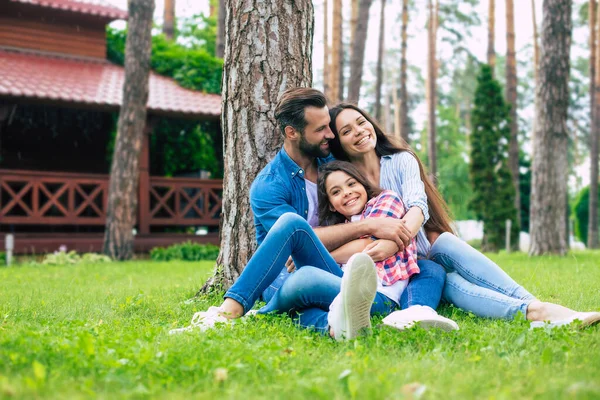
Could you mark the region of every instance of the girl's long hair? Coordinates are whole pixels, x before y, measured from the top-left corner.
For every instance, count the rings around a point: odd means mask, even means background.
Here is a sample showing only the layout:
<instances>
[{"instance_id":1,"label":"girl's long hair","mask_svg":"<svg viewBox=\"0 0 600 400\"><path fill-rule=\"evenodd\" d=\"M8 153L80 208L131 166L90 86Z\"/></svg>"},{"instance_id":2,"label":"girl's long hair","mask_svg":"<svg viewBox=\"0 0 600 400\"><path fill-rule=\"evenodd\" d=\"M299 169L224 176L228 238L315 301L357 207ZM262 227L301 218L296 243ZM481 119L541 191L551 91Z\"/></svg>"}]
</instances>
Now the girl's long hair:
<instances>
[{"instance_id":1,"label":"girl's long hair","mask_svg":"<svg viewBox=\"0 0 600 400\"><path fill-rule=\"evenodd\" d=\"M357 111L369 122L373 125L377 141L375 149L377 156L380 157L401 152L407 152L414 156L418 163L420 172L420 177L424 184L428 204L429 218L425 225L426 232L436 232L438 233L449 232L453 233L450 214L448 207L441 195L429 178L422 163L418 157L405 141L386 135L381 128L369 114L355 105L346 103L341 103L330 109L330 128L336 137L329 142L331 151L335 158L339 160L350 161L348 156L342 149L336 125L336 119L341 112L346 109L351 109Z\"/></svg>"},{"instance_id":2,"label":"girl's long hair","mask_svg":"<svg viewBox=\"0 0 600 400\"><path fill-rule=\"evenodd\" d=\"M318 193L318 208L319 226L326 226L333 225L345 222L346 217L334 210L331 210L326 188L326 181L330 174L337 171L341 171L347 174L353 178L365 188L368 200L380 194L382 190L377 186L372 185L365 176L361 173L359 169L349 162L336 160L322 165L319 170L317 185Z\"/></svg>"}]
</instances>

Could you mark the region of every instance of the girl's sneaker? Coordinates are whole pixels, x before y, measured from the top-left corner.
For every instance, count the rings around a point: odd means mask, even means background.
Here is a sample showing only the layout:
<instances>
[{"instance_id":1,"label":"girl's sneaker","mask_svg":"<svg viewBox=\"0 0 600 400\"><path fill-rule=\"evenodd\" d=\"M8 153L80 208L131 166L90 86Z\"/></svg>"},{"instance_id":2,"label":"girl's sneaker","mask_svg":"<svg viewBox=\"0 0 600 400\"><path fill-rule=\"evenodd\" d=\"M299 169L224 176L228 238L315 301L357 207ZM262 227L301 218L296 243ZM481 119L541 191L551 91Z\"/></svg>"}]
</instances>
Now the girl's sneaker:
<instances>
[{"instance_id":1,"label":"girl's sneaker","mask_svg":"<svg viewBox=\"0 0 600 400\"><path fill-rule=\"evenodd\" d=\"M194 330L198 329L203 332L209 329L214 328L217 323L227 324L231 323L231 320L221 315L222 311L219 307L213 306L206 311L200 312L195 313L193 317L190 325L186 327L174 329L169 331L169 334L177 334Z\"/></svg>"}]
</instances>

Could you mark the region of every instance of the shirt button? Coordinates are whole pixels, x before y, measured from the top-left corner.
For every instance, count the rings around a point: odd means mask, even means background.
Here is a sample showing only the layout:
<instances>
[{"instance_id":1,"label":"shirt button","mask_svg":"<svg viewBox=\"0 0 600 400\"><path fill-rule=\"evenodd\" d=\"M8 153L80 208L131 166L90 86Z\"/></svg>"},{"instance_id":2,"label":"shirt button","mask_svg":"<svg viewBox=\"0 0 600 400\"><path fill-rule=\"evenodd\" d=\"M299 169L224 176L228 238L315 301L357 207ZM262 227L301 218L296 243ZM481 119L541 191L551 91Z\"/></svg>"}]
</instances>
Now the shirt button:
<instances>
[{"instance_id":1,"label":"shirt button","mask_svg":"<svg viewBox=\"0 0 600 400\"><path fill-rule=\"evenodd\" d=\"M303 170L300 170L299 173L302 174L303 174Z\"/></svg>"},{"instance_id":2,"label":"shirt button","mask_svg":"<svg viewBox=\"0 0 600 400\"><path fill-rule=\"evenodd\" d=\"M305 214L307 214L307 210L305 210Z\"/></svg>"}]
</instances>

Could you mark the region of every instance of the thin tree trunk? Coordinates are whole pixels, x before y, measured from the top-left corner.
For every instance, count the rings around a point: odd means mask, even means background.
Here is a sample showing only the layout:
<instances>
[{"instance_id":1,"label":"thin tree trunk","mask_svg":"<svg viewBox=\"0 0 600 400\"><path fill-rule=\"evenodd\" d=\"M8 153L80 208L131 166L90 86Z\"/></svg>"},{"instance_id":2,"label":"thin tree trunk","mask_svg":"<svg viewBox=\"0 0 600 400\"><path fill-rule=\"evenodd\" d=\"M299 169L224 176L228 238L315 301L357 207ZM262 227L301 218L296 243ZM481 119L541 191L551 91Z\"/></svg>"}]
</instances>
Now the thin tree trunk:
<instances>
[{"instance_id":1,"label":"thin tree trunk","mask_svg":"<svg viewBox=\"0 0 600 400\"><path fill-rule=\"evenodd\" d=\"M364 57L368 29L369 15L369 10L373 0L360 0L359 7L359 15L363 17L358 19L355 33L354 42L350 44L352 47L350 63L350 76L348 84L348 91L347 98L349 102L357 103L359 99L362 80Z\"/></svg>"},{"instance_id":2,"label":"thin tree trunk","mask_svg":"<svg viewBox=\"0 0 600 400\"><path fill-rule=\"evenodd\" d=\"M381 0L380 20L379 41L378 55L376 73L376 88L375 111L375 117L378 121L381 120L381 96L382 92L383 72L384 45L385 25L385 10L386 0Z\"/></svg>"},{"instance_id":3,"label":"thin tree trunk","mask_svg":"<svg viewBox=\"0 0 600 400\"><path fill-rule=\"evenodd\" d=\"M488 37L487 58L487 62L490 66L492 70L492 74L494 75L496 54L495 53L495 0L489 0L488 15Z\"/></svg>"},{"instance_id":4,"label":"thin tree trunk","mask_svg":"<svg viewBox=\"0 0 600 400\"><path fill-rule=\"evenodd\" d=\"M590 172L590 182L588 224L588 248L599 248L598 225L598 191L599 169L598 171L599 155L600 125L600 74L596 72L600 70L600 29L595 26L595 47L596 47L594 56L595 60L594 77L594 95L593 104L594 108L593 115L593 122L590 137L590 161L591 165ZM596 25L600 22L600 7L596 6L596 17L595 25ZM593 16L590 15L590 21Z\"/></svg>"},{"instance_id":5,"label":"thin tree trunk","mask_svg":"<svg viewBox=\"0 0 600 400\"><path fill-rule=\"evenodd\" d=\"M330 71L329 52L328 18L328 0L323 0L323 31L324 29L323 38L323 50L324 48L323 57L323 92L327 98L329 98L330 92L330 80L329 75Z\"/></svg>"},{"instance_id":6,"label":"thin tree trunk","mask_svg":"<svg viewBox=\"0 0 600 400\"><path fill-rule=\"evenodd\" d=\"M393 94L394 114L394 135L399 138L401 137L401 127L403 123L403 118L401 114L401 101L398 96L398 83L395 79L394 86Z\"/></svg>"},{"instance_id":7,"label":"thin tree trunk","mask_svg":"<svg viewBox=\"0 0 600 400\"><path fill-rule=\"evenodd\" d=\"M509 145L509 163L512 175L512 182L515 189L515 199L514 199L516 211L515 220L513 224L520 226L521 206L519 178L519 157L517 99L517 77L516 64L514 18L514 4L513 0L506 0L507 51L506 66L506 95L507 103L510 104L510 125L511 133Z\"/></svg>"},{"instance_id":8,"label":"thin tree trunk","mask_svg":"<svg viewBox=\"0 0 600 400\"><path fill-rule=\"evenodd\" d=\"M533 47L534 51L534 82L536 90L538 85L539 53L539 38L537 26L535 6L535 0L531 0L532 10L533 37L534 41ZM535 142L535 130L536 132L535 122L537 118L537 111L534 104L534 116L532 126L531 141L533 149Z\"/></svg>"},{"instance_id":9,"label":"thin tree trunk","mask_svg":"<svg viewBox=\"0 0 600 400\"><path fill-rule=\"evenodd\" d=\"M436 69L436 33L437 25L435 8L432 0L429 1L428 45L429 47L428 58L428 72L427 91L428 113L428 146L429 170L433 183L437 184L436 175L437 171L436 154Z\"/></svg>"},{"instance_id":10,"label":"thin tree trunk","mask_svg":"<svg viewBox=\"0 0 600 400\"><path fill-rule=\"evenodd\" d=\"M168 40L173 40L174 36L174 30L175 8L175 0L165 0L164 4L163 23L163 33Z\"/></svg>"},{"instance_id":11,"label":"thin tree trunk","mask_svg":"<svg viewBox=\"0 0 600 400\"><path fill-rule=\"evenodd\" d=\"M330 95L329 100L334 103L339 101L341 99L340 82L339 78L341 73L342 67L342 0L333 0L332 37L331 59L330 82L329 89L330 87Z\"/></svg>"},{"instance_id":12,"label":"thin tree trunk","mask_svg":"<svg viewBox=\"0 0 600 400\"><path fill-rule=\"evenodd\" d=\"M154 10L154 1L140 0L129 0L129 15L125 54L125 76L122 103L118 120L117 135L111 169L108 197L108 203L103 250L104 254L118 260L130 259L133 255L134 238L133 233L138 203L139 165L146 118L146 107L148 96L148 85L150 69L151 39L152 18Z\"/></svg>"},{"instance_id":13,"label":"thin tree trunk","mask_svg":"<svg viewBox=\"0 0 600 400\"><path fill-rule=\"evenodd\" d=\"M565 233L568 169L567 151L568 143L568 133L566 128L569 94L570 52L572 28L572 2L568 0L545 0L543 7L543 20L539 74L539 84L536 90L536 108L538 112L536 126L536 140L533 152L532 181L530 222L531 239L530 255L538 255L548 253L565 254L567 250L567 238Z\"/></svg>"},{"instance_id":14,"label":"thin tree trunk","mask_svg":"<svg viewBox=\"0 0 600 400\"><path fill-rule=\"evenodd\" d=\"M408 111L408 101L407 78L407 28L409 20L408 9L408 0L403 0L402 5L401 45L401 55L400 78L400 137L409 143L409 134Z\"/></svg>"},{"instance_id":15,"label":"thin tree trunk","mask_svg":"<svg viewBox=\"0 0 600 400\"><path fill-rule=\"evenodd\" d=\"M217 33L216 44L216 56L220 58L224 58L225 48L225 33L226 25L225 25L227 10L226 4L226 0L219 0L218 21Z\"/></svg>"},{"instance_id":16,"label":"thin tree trunk","mask_svg":"<svg viewBox=\"0 0 600 400\"><path fill-rule=\"evenodd\" d=\"M351 2L351 8L350 31L350 43L354 43L359 15L359 0L350 0ZM351 47L350 50L350 54L352 50L352 48Z\"/></svg>"},{"instance_id":17,"label":"thin tree trunk","mask_svg":"<svg viewBox=\"0 0 600 400\"><path fill-rule=\"evenodd\" d=\"M228 0L226 47L223 75L222 106L221 124L224 136L224 176L223 211L220 234L221 244L215 274L200 291L207 291L214 287L227 289L239 276L255 248L255 231L249 199L250 184L258 173L281 147L283 138L277 131L274 110L278 97L287 89L294 87L311 87L312 81L313 8L311 0L273 0L261 3L249 3L244 0Z\"/></svg>"}]
</instances>

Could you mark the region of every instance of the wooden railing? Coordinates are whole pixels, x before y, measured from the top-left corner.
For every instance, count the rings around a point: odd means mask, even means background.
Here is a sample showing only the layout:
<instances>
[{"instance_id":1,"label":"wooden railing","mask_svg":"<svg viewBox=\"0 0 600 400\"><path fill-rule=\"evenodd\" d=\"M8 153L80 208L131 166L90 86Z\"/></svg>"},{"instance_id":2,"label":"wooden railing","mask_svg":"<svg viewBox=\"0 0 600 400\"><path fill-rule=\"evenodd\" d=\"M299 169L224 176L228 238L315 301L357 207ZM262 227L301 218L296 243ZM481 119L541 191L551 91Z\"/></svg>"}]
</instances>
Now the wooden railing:
<instances>
[{"instance_id":1,"label":"wooden railing","mask_svg":"<svg viewBox=\"0 0 600 400\"><path fill-rule=\"evenodd\" d=\"M42 172L36 171L0 170L0 224L31 225L105 225L109 177L105 175ZM150 226L196 226L201 225L218 226L221 212L222 180L205 180L189 178L173 178L149 177L148 190L139 190L139 225L145 231Z\"/></svg>"}]
</instances>

